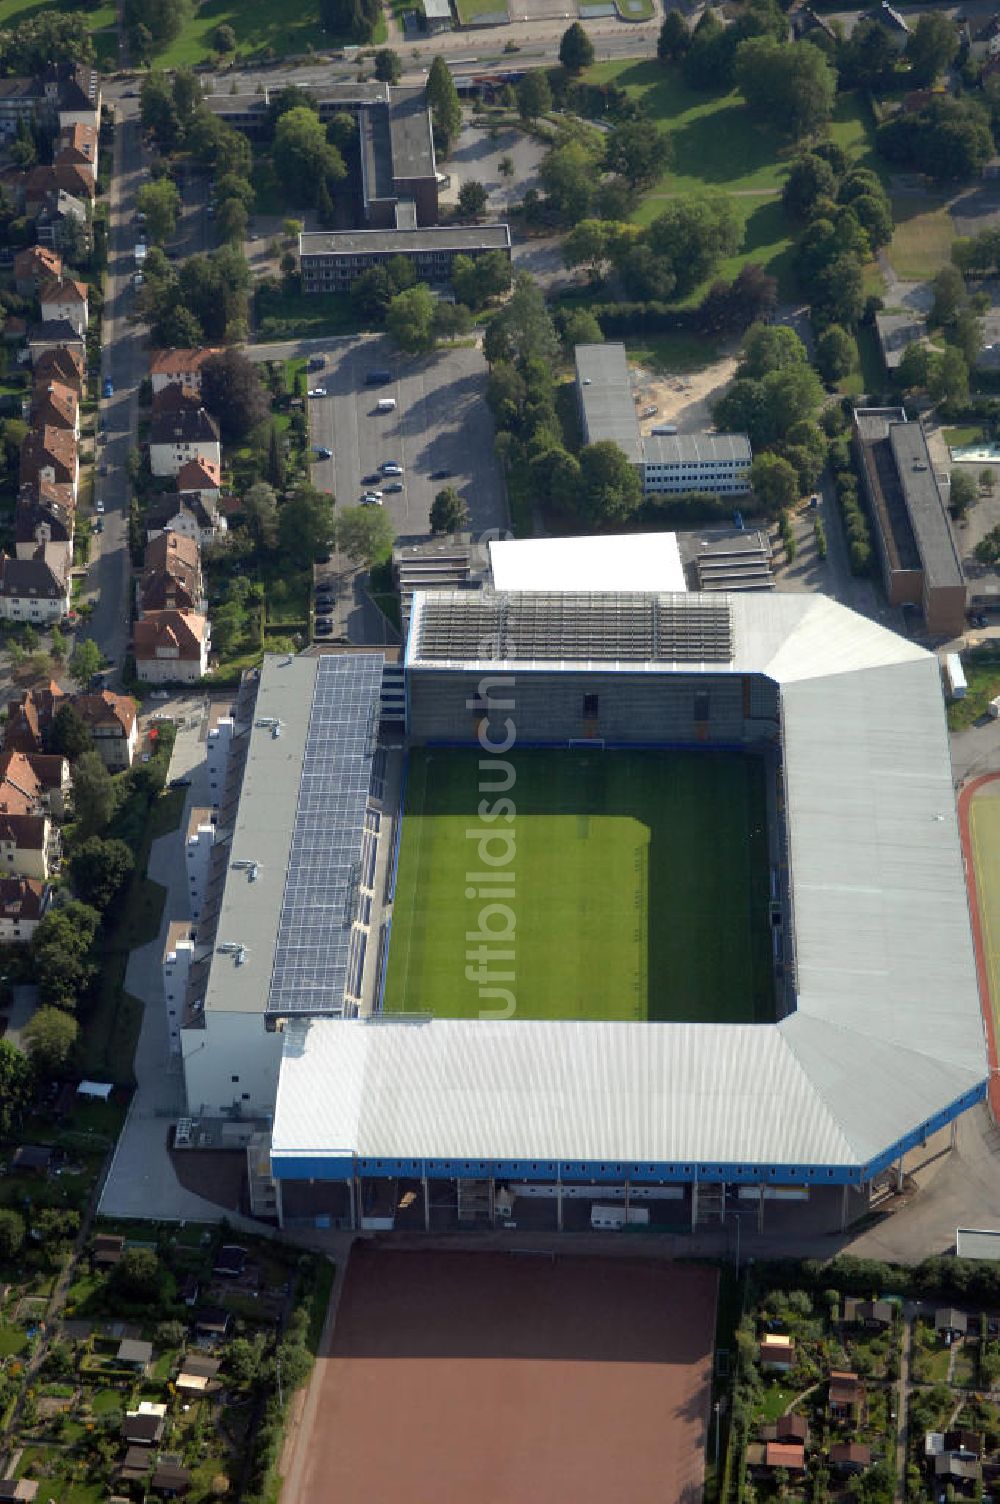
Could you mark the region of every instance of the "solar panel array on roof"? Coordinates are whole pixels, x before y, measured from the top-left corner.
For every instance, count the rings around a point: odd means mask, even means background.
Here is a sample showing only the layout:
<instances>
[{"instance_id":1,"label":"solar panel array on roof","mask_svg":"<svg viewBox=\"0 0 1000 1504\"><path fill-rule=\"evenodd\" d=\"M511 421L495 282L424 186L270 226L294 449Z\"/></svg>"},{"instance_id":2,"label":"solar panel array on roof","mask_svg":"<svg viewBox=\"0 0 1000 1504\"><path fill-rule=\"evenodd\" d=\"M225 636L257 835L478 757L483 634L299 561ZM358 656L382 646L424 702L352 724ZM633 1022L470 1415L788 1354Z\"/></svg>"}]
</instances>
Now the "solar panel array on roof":
<instances>
[{"instance_id":1,"label":"solar panel array on roof","mask_svg":"<svg viewBox=\"0 0 1000 1504\"><path fill-rule=\"evenodd\" d=\"M730 662L732 655L732 623L727 602L700 602L679 594L658 596L636 593L485 593L465 598L427 598L423 603L416 657L431 661L458 660L636 662Z\"/></svg>"},{"instance_id":2,"label":"solar panel array on roof","mask_svg":"<svg viewBox=\"0 0 1000 1504\"><path fill-rule=\"evenodd\" d=\"M316 676L268 1001L269 1014L339 1014L343 1007L349 941L367 799L370 785L383 662L379 654L322 657Z\"/></svg>"}]
</instances>

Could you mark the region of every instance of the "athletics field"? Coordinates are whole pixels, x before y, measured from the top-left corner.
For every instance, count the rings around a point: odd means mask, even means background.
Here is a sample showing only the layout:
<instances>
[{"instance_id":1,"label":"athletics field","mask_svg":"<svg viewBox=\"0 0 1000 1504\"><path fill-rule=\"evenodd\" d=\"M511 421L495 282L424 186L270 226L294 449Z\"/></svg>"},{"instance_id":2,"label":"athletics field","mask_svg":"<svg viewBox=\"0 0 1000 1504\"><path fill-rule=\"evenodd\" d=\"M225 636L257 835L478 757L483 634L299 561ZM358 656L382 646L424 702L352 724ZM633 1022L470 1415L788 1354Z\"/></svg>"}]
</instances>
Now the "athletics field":
<instances>
[{"instance_id":1,"label":"athletics field","mask_svg":"<svg viewBox=\"0 0 1000 1504\"><path fill-rule=\"evenodd\" d=\"M410 756L384 1005L386 1011L474 1018L498 1005L480 1000L478 980L465 976L483 910L490 903L501 905L489 922L513 930L512 940L492 940L493 954L509 947L514 959L491 959L491 969L515 971L514 980L497 982L515 993L517 1018L748 1022L773 1019L764 766L756 757L709 752L524 751L505 758L482 758L476 750L417 750ZM494 870L502 896L484 896L466 874ZM490 818L492 806L505 797L513 803L513 819ZM501 793L499 763L512 767L513 786ZM485 870L478 852L506 859Z\"/></svg>"}]
</instances>

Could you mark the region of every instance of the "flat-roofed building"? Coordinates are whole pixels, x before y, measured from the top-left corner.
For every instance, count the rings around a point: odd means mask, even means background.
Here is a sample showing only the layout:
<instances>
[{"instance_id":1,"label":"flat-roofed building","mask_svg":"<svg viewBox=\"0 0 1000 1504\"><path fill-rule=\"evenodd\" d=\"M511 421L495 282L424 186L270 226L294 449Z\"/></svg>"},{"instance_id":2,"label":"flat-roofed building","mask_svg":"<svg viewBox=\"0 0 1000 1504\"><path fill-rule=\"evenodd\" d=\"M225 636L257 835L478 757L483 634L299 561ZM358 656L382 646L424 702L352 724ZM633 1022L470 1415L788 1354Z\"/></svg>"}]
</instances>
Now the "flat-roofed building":
<instances>
[{"instance_id":1,"label":"flat-roofed building","mask_svg":"<svg viewBox=\"0 0 1000 1504\"><path fill-rule=\"evenodd\" d=\"M929 633L951 637L964 631L967 606L967 584L922 426L908 421L902 408L856 409L854 416L854 441L873 526L873 533L889 604L921 606Z\"/></svg>"},{"instance_id":2,"label":"flat-roofed building","mask_svg":"<svg viewBox=\"0 0 1000 1504\"><path fill-rule=\"evenodd\" d=\"M442 284L450 279L455 258L460 255L475 259L492 251L499 251L510 258L510 231L506 224L358 230L339 232L305 232L298 238L303 291L307 293L347 291L362 273L373 266L386 263L399 256L406 256L412 261L418 280Z\"/></svg>"}]
</instances>

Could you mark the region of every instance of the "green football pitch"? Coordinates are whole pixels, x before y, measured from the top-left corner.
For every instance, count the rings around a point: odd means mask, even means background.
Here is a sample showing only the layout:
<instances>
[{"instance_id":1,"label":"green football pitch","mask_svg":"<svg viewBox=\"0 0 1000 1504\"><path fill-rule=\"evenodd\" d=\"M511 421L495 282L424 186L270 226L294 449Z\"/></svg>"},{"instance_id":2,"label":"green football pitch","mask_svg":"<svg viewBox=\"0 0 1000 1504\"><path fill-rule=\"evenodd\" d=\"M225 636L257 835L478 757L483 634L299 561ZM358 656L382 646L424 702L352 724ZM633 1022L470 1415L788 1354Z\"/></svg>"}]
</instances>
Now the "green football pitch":
<instances>
[{"instance_id":1,"label":"green football pitch","mask_svg":"<svg viewBox=\"0 0 1000 1504\"><path fill-rule=\"evenodd\" d=\"M495 1016L502 1003L479 997L480 978L466 976L481 928L513 930L513 938L488 941L491 971L514 971L514 980L485 981L514 992L517 1018L762 1022L774 1017L768 913L769 887L764 769L760 759L735 753L527 751L508 757L516 778L507 794L500 793L496 758L482 760L475 751L418 750L410 756L384 1006L386 1011L469 1018ZM481 874L493 870L514 896L484 894ZM503 796L514 802L512 820L481 818ZM481 924L480 913L491 903L501 905Z\"/></svg>"}]
</instances>

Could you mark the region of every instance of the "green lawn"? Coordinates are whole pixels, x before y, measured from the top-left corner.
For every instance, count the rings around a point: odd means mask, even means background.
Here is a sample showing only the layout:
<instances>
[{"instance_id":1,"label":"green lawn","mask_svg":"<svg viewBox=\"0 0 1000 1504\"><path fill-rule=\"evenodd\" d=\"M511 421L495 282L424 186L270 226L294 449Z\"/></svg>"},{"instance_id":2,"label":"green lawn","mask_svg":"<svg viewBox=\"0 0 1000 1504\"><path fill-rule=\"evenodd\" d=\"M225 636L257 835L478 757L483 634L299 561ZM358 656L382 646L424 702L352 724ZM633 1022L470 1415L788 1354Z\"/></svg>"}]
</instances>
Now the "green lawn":
<instances>
[{"instance_id":1,"label":"green lawn","mask_svg":"<svg viewBox=\"0 0 1000 1504\"><path fill-rule=\"evenodd\" d=\"M352 333L359 330L358 316L349 295L335 293L308 295L297 292L270 293L261 291L256 298L257 338L262 341Z\"/></svg>"},{"instance_id":2,"label":"green lawn","mask_svg":"<svg viewBox=\"0 0 1000 1504\"><path fill-rule=\"evenodd\" d=\"M711 340L704 337L682 333L666 333L626 341L627 354L631 360L659 374L673 375L686 374L703 369L718 360L718 350Z\"/></svg>"},{"instance_id":3,"label":"green lawn","mask_svg":"<svg viewBox=\"0 0 1000 1504\"><path fill-rule=\"evenodd\" d=\"M719 277L731 279L748 263L753 262L778 279L782 295L788 296L793 282L792 257L792 227L778 196L733 197L731 201L744 226L744 238L740 251L734 256L723 260L707 282L698 286L683 301L684 305L699 303L709 283ZM668 201L650 195L642 201L632 218L637 224L646 225L663 212Z\"/></svg>"},{"instance_id":4,"label":"green lawn","mask_svg":"<svg viewBox=\"0 0 1000 1504\"><path fill-rule=\"evenodd\" d=\"M944 428L941 433L946 444L950 447L961 447L986 442L986 432L982 424L975 423L962 426Z\"/></svg>"},{"instance_id":5,"label":"green lawn","mask_svg":"<svg viewBox=\"0 0 1000 1504\"><path fill-rule=\"evenodd\" d=\"M506 0L457 0L457 9L459 21L467 24L485 15L502 14L507 12Z\"/></svg>"},{"instance_id":6,"label":"green lawn","mask_svg":"<svg viewBox=\"0 0 1000 1504\"><path fill-rule=\"evenodd\" d=\"M905 280L923 281L932 278L943 266L950 264L952 244L956 238L953 219L947 207L928 207L928 199L893 194L892 205L896 228L888 250L889 259L897 276Z\"/></svg>"},{"instance_id":7,"label":"green lawn","mask_svg":"<svg viewBox=\"0 0 1000 1504\"><path fill-rule=\"evenodd\" d=\"M8 1357L15 1356L23 1350L27 1343L27 1334L21 1327L0 1322L0 1357Z\"/></svg>"},{"instance_id":8,"label":"green lawn","mask_svg":"<svg viewBox=\"0 0 1000 1504\"><path fill-rule=\"evenodd\" d=\"M592 1018L749 1021L772 1013L763 765L758 760L720 753L610 753L554 749L514 755L516 815L510 825L480 825L483 836L501 829L514 835L516 894L508 903L515 916L516 1012L521 1018ZM480 759L471 751L422 751L411 754L386 992L386 1010L466 1017L494 1007L466 977L467 933L475 929L484 900L466 897L466 872L477 867L469 829L475 827Z\"/></svg>"},{"instance_id":9,"label":"green lawn","mask_svg":"<svg viewBox=\"0 0 1000 1504\"><path fill-rule=\"evenodd\" d=\"M55 0L0 0L0 27L27 20L46 10L61 10L67 8ZM104 3L92 9L88 8L84 12L88 25L88 29L92 32L116 25L116 13L114 4Z\"/></svg>"},{"instance_id":10,"label":"green lawn","mask_svg":"<svg viewBox=\"0 0 1000 1504\"><path fill-rule=\"evenodd\" d=\"M272 50L277 55L303 53L311 48L319 50L335 45L335 40L324 31L318 20L318 8L314 0L284 0L280 6L269 0L205 0L192 6L179 37L154 58L157 67L168 68L190 65L203 61L213 53L212 35L219 25L225 23L232 26L236 34L238 51L243 54Z\"/></svg>"}]
</instances>

